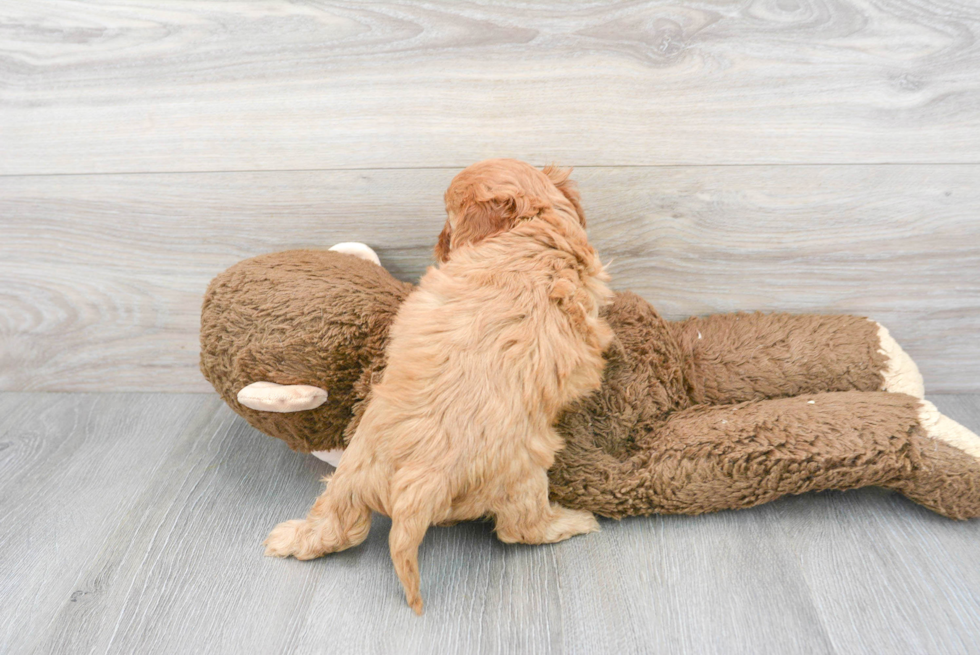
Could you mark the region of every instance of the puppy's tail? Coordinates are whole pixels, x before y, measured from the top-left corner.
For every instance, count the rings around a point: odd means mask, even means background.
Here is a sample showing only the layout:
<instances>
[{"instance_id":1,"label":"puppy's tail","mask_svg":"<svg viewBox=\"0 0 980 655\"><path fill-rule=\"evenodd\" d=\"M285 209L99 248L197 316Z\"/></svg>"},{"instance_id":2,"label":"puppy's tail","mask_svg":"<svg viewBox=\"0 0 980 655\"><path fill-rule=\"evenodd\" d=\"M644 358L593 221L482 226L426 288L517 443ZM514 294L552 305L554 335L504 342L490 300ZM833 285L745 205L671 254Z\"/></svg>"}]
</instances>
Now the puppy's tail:
<instances>
[{"instance_id":1,"label":"puppy's tail","mask_svg":"<svg viewBox=\"0 0 980 655\"><path fill-rule=\"evenodd\" d=\"M389 540L391 557L397 574L403 586L409 606L420 616L423 612L423 602L420 593L420 575L418 563L418 549L430 525L446 515L450 506L450 498L441 477L405 484L394 483L395 494L392 510L392 525Z\"/></svg>"}]
</instances>

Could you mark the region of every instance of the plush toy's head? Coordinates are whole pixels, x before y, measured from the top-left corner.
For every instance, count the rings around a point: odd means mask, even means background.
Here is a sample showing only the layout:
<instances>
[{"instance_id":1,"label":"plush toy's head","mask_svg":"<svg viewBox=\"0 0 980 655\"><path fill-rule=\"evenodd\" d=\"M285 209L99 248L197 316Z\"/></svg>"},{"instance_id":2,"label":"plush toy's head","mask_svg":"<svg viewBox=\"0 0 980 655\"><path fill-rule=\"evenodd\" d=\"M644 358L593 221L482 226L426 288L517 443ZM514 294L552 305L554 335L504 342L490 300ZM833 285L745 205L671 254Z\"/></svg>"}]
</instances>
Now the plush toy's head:
<instances>
[{"instance_id":1,"label":"plush toy's head","mask_svg":"<svg viewBox=\"0 0 980 655\"><path fill-rule=\"evenodd\" d=\"M344 448L346 431L369 390L372 376L383 368L388 331L397 310L413 286L396 280L382 266L339 252L306 250L270 254L242 261L213 279L203 301L201 332L201 370L225 401L257 429L284 440L293 448L304 452ZM238 403L237 392L256 381L311 385L327 390L327 401L315 409L290 414L256 411Z\"/></svg>"}]
</instances>

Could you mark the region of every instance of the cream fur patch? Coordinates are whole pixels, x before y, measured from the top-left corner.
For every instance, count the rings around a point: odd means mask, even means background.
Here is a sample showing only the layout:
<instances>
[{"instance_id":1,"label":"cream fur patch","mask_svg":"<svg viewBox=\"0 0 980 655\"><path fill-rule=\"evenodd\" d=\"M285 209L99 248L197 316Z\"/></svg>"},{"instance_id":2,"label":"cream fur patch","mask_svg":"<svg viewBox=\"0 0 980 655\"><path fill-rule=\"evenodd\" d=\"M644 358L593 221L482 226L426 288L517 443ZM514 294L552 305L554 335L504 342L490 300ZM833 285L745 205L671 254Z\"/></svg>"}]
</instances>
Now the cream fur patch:
<instances>
[{"instance_id":1,"label":"cream fur patch","mask_svg":"<svg viewBox=\"0 0 980 655\"><path fill-rule=\"evenodd\" d=\"M885 355L888 359L886 367L882 374L884 378L883 390L889 392L904 393L920 399L924 397L924 382L916 364L891 336L888 330L879 323L875 322L878 327L879 347L879 352Z\"/></svg>"},{"instance_id":2,"label":"cream fur patch","mask_svg":"<svg viewBox=\"0 0 980 655\"><path fill-rule=\"evenodd\" d=\"M967 428L939 412L937 408L931 402L923 400L919 410L919 416L920 424L930 437L943 441L961 450L974 457L980 459L980 437Z\"/></svg>"},{"instance_id":3,"label":"cream fur patch","mask_svg":"<svg viewBox=\"0 0 980 655\"><path fill-rule=\"evenodd\" d=\"M318 451L313 451L311 454L336 468L339 464L341 457L345 451L342 449L332 449L334 450Z\"/></svg>"},{"instance_id":4,"label":"cream fur patch","mask_svg":"<svg viewBox=\"0 0 980 655\"><path fill-rule=\"evenodd\" d=\"M265 381L261 381L250 384L239 391L237 397L239 403L254 410L284 413L308 410L318 407L327 400L328 395L325 390L309 385L282 385Z\"/></svg>"},{"instance_id":5,"label":"cream fur patch","mask_svg":"<svg viewBox=\"0 0 980 655\"><path fill-rule=\"evenodd\" d=\"M352 255L371 262L377 265L381 265L380 260L376 252L364 243L356 242L342 242L333 246L328 250Z\"/></svg>"}]
</instances>

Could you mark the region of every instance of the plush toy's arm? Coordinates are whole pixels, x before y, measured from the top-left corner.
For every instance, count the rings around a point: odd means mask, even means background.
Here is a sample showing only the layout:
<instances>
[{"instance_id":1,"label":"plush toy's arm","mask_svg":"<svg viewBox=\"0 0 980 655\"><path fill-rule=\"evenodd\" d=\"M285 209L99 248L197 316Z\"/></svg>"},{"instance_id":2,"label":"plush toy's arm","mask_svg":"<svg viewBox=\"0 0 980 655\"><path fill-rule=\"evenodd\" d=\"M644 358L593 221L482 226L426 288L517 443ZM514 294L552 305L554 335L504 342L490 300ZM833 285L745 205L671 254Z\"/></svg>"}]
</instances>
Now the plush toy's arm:
<instances>
[{"instance_id":1,"label":"plush toy's arm","mask_svg":"<svg viewBox=\"0 0 980 655\"><path fill-rule=\"evenodd\" d=\"M852 390L901 392L921 398L924 394L921 376L915 364L880 324L861 317L841 315L743 314L712 315L671 324L671 329L681 350L689 393L695 403L722 404L811 393Z\"/></svg>"},{"instance_id":2,"label":"plush toy's arm","mask_svg":"<svg viewBox=\"0 0 980 655\"><path fill-rule=\"evenodd\" d=\"M616 518L634 514L673 513L693 514L754 506L786 495L818 490L881 486L895 490L947 517L962 519L980 516L980 436L940 414L932 404L904 394L853 391L810 395L721 406L700 406L674 413L648 434L639 436L634 455L622 462L584 440L570 440L550 473L552 498L566 506Z\"/></svg>"}]
</instances>

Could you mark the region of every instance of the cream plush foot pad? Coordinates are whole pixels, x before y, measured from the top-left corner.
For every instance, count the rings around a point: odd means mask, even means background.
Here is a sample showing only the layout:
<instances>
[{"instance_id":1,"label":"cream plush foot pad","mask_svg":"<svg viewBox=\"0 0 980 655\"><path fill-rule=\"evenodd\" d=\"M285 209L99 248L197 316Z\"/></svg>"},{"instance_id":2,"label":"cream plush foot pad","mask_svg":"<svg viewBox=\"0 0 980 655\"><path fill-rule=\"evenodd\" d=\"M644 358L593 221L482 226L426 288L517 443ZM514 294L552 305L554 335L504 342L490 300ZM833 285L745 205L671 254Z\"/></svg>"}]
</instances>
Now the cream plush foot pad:
<instances>
[{"instance_id":1,"label":"cream plush foot pad","mask_svg":"<svg viewBox=\"0 0 980 655\"><path fill-rule=\"evenodd\" d=\"M961 450L974 457L980 459L980 436L946 416L941 414L931 402L923 400L920 407L919 414L920 423L930 437L943 441Z\"/></svg>"},{"instance_id":2,"label":"cream plush foot pad","mask_svg":"<svg viewBox=\"0 0 980 655\"><path fill-rule=\"evenodd\" d=\"M924 397L924 382L916 364L891 336L887 328L876 322L878 327L879 347L879 352L887 356L888 361L885 369L882 373L884 380L882 391L898 393L904 393L920 399Z\"/></svg>"},{"instance_id":3,"label":"cream plush foot pad","mask_svg":"<svg viewBox=\"0 0 980 655\"><path fill-rule=\"evenodd\" d=\"M236 396L239 403L254 410L284 413L313 409L324 403L327 399L328 395L325 390L309 385L282 385L265 381L259 381L242 388Z\"/></svg>"}]
</instances>

